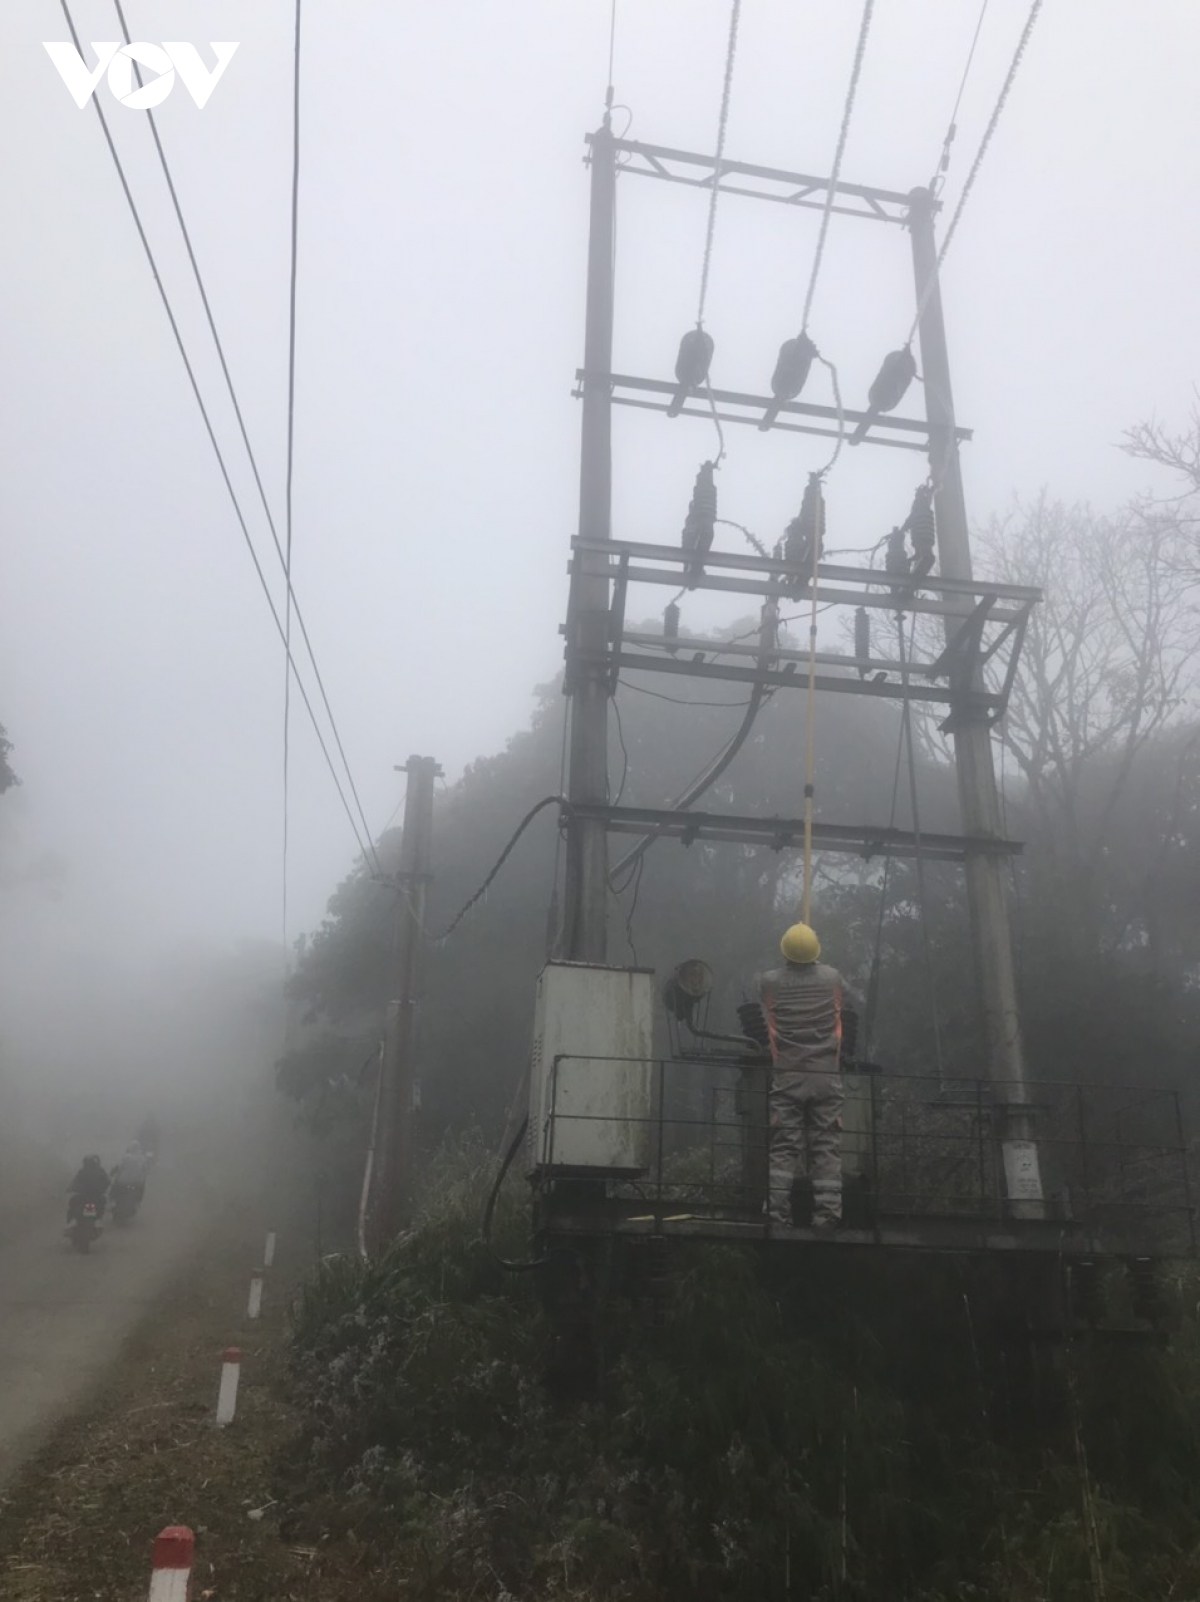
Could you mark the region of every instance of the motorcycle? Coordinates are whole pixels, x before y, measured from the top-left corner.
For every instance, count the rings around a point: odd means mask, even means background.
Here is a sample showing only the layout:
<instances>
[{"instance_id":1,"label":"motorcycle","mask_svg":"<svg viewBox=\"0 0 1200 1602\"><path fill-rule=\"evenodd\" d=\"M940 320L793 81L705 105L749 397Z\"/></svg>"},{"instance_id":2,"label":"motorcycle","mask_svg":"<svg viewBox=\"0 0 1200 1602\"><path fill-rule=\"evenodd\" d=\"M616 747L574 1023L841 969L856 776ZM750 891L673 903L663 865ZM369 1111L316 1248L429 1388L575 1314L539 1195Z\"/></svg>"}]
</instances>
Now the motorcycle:
<instances>
[{"instance_id":1,"label":"motorcycle","mask_svg":"<svg viewBox=\"0 0 1200 1602\"><path fill-rule=\"evenodd\" d=\"M113 1222L118 1225L125 1225L131 1222L137 1211L141 1200L141 1191L139 1186L128 1184L116 1184L113 1188L111 1199Z\"/></svg>"},{"instance_id":2,"label":"motorcycle","mask_svg":"<svg viewBox=\"0 0 1200 1602\"><path fill-rule=\"evenodd\" d=\"M65 1232L68 1236L74 1249L84 1253L88 1252L94 1240L98 1238L102 1230L99 1220L98 1206L95 1202L89 1201L84 1203L73 1220L67 1227Z\"/></svg>"}]
</instances>

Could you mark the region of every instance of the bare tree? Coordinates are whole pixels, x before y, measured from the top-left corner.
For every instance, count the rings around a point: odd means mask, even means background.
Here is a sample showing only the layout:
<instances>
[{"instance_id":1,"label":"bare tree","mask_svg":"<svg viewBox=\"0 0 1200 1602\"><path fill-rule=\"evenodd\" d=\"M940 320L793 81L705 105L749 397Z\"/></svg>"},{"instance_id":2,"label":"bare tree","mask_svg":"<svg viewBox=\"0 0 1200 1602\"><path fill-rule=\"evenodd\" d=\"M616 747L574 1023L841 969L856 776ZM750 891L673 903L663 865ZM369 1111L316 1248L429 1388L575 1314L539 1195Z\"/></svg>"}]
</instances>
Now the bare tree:
<instances>
[{"instance_id":1,"label":"bare tree","mask_svg":"<svg viewBox=\"0 0 1200 1602\"><path fill-rule=\"evenodd\" d=\"M1093 947L1101 940L1104 864L1112 819L1143 748L1184 706L1193 682L1190 676L1188 580L1174 560L1177 521L1149 506L1133 507L1115 517L1100 517L1083 505L1068 506L1044 497L986 528L980 542L990 577L1042 587L1046 599L1034 610L1023 651L1022 664L999 735L1024 779L1024 792L1050 872L1077 939Z\"/></svg>"}]
</instances>

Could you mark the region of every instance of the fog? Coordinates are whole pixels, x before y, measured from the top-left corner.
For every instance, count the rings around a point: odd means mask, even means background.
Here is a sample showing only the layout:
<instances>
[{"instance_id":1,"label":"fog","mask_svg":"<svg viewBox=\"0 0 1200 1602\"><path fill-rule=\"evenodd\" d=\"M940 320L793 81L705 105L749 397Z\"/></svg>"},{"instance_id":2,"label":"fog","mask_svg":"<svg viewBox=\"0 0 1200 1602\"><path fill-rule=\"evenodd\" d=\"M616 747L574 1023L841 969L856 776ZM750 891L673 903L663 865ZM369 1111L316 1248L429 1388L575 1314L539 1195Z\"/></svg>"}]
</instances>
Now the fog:
<instances>
[{"instance_id":1,"label":"fog","mask_svg":"<svg viewBox=\"0 0 1200 1602\"><path fill-rule=\"evenodd\" d=\"M260 1049L197 1023L280 970L282 655L92 108L77 110L41 45L67 33L54 0L5 0L0 16L0 123L8 156L0 175L9 246L0 256L0 520L5 550L0 709L22 785L0 798L0 1035L9 1061L57 1076L128 1073L139 1085L172 1062L184 1080L209 1056ZM609 0L460 0L434 5L305 0L294 580L370 825L378 832L401 795L395 766L416 750L437 755L450 780L528 719L532 687L555 673L577 494L578 405L569 395L581 357L587 192L582 136L599 122L607 73ZM1130 423L1188 410L1199 330L1192 198L1200 180L1200 106L1193 92L1200 14L1188 1L1057 0L1045 10L946 267L945 298L960 421L977 431L965 458L969 504L979 519L1042 487L1107 506L1141 487L1147 472L1113 447ZM240 50L203 112L178 88L156 114L278 519L283 515L293 10L288 4L128 0L132 37L209 40L240 39ZM727 144L729 157L824 173L831 159L860 8L755 0L743 19ZM932 174L978 12L965 1L891 0L875 18L843 176L905 191ZM779 341L797 330L818 216L728 199L719 210L708 309L718 386L765 391ZM635 137L701 151L714 143L729 7L706 0L619 0L614 78ZM627 178L620 185L616 369L665 377L695 312L705 207L697 193ZM835 217L811 326L854 406L912 316L908 241L901 229ZM141 113L123 109L100 91L277 598L277 572ZM675 538L710 428L617 411L615 528L619 536ZM357 849L302 708L293 705L288 937L313 926ZM826 443L731 428L721 511L775 539ZM842 463L827 488L831 545L873 541L908 504L919 458L860 451ZM945 198L955 203L1028 7L1006 0L990 9L963 102ZM110 0L71 5L83 41L120 37Z\"/></svg>"}]
</instances>

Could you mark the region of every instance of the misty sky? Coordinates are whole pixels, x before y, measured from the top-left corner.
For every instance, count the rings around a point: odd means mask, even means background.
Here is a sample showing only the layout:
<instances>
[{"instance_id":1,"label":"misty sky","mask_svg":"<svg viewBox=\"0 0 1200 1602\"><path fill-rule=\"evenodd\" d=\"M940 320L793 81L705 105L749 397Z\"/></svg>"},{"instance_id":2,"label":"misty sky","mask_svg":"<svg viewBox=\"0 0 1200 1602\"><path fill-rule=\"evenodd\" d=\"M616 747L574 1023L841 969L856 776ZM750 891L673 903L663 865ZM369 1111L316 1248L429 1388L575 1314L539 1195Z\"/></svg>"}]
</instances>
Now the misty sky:
<instances>
[{"instance_id":1,"label":"misty sky","mask_svg":"<svg viewBox=\"0 0 1200 1602\"><path fill-rule=\"evenodd\" d=\"M577 496L578 404L569 397L581 346L587 185L582 138L599 120L606 75L610 0L305 0L295 581L372 827L381 828L402 792L393 767L413 751L437 755L451 779L527 721L532 686L555 673ZM5 249L0 250L0 526L5 544L0 705L24 787L0 801L1 962L9 994L35 981L71 990L83 967L192 942L279 936L282 656L92 109L77 110L41 45L68 35L56 0L4 0L0 8L0 112ZM1148 480L1112 447L1124 427L1152 413L1183 420L1197 375L1196 196L1200 174L1200 7L1192 0L1050 0L946 267L946 306L960 420L977 430L964 467L976 519L1041 488L1108 506ZM178 86L158 118L277 514L283 509L292 8L289 0L126 0L134 38L242 42L205 111ZM850 0L746 0L726 154L816 172L829 170L860 6ZM977 14L976 0L879 0L843 176L905 191L931 176ZM727 198L719 212L708 313L717 385L765 391L780 340L797 331L818 216ZM614 80L638 138L704 151L714 142L729 6L711 0L620 0ZM695 193L631 178L620 183L617 369L666 378L696 305L705 202ZM899 228L835 219L810 328L858 405L883 353L906 337L912 304L908 238ZM200 318L143 114L120 107L100 88L277 595L279 577ZM707 424L617 411L616 533L676 539L698 462L712 451ZM292 931L313 925L356 848L301 709L293 733ZM825 459L825 443L732 428L720 510L774 540L795 510L806 473ZM827 485L830 545L870 543L905 511L923 464L905 453L864 450L845 456ZM1025 16L1028 0L993 0L964 102L946 197L955 200ZM118 39L111 0L73 0L83 40ZM690 621L727 616L712 599Z\"/></svg>"}]
</instances>

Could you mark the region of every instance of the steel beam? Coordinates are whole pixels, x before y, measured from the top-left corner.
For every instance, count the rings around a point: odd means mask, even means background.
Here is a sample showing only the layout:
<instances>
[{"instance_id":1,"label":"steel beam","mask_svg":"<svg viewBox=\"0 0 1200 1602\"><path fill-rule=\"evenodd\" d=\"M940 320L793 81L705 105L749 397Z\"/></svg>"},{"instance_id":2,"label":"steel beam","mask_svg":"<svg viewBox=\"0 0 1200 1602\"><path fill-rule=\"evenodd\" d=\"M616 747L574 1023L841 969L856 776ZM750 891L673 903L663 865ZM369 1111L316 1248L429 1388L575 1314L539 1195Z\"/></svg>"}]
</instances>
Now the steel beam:
<instances>
[{"instance_id":1,"label":"steel beam","mask_svg":"<svg viewBox=\"0 0 1200 1602\"><path fill-rule=\"evenodd\" d=\"M732 663L701 660L620 651L614 656L618 672L636 671L717 680L778 688L807 688L807 675L799 671L745 666ZM855 675L838 676L817 675L813 684L817 692L861 695L892 701L916 700L958 709L967 694L980 712L988 715L999 702L999 696L987 691L966 692L933 686L909 684L907 691L902 683L859 678ZM796 666L808 659L801 653L792 653Z\"/></svg>"},{"instance_id":2,"label":"steel beam","mask_svg":"<svg viewBox=\"0 0 1200 1602\"><path fill-rule=\"evenodd\" d=\"M683 839L688 843L699 839L763 846L773 850L798 848L803 838L804 824L801 818L766 817L608 805L581 809L589 817L601 819L610 833L648 835ZM813 823L813 843L821 850L870 858L880 855L916 856L917 836L909 831L873 825L853 825L818 821ZM1020 854L1022 847L1018 842L989 838L971 839L960 835L920 832L921 856L931 860L962 861L969 850L1003 859Z\"/></svg>"},{"instance_id":3,"label":"steel beam","mask_svg":"<svg viewBox=\"0 0 1200 1602\"><path fill-rule=\"evenodd\" d=\"M836 197L831 210L839 214L902 225L907 221L907 196L899 192L801 173L721 158L718 168L716 157L628 139L615 139L612 143L622 157L621 172L711 190L715 174L719 191L809 209L823 210L831 187ZM588 135L587 144L594 146L595 135ZM702 175L694 177L688 168Z\"/></svg>"},{"instance_id":4,"label":"steel beam","mask_svg":"<svg viewBox=\"0 0 1200 1602\"><path fill-rule=\"evenodd\" d=\"M766 408L779 405L781 415L814 417L838 424L839 414L835 408L800 401L776 402L773 397L713 388L707 392L718 406L740 406L748 409L750 413L746 420L758 425ZM671 398L677 387L676 383L597 370L589 363L576 371L576 379L583 386L575 392L577 396L585 392L589 383L603 383L609 386L613 399L619 403L621 389ZM886 414L872 419L873 426L923 438L929 437L929 425L920 420ZM841 425L846 429L868 417L868 413L842 408ZM972 437L972 430L955 429L956 438L967 441ZM711 410L692 414L711 419Z\"/></svg>"},{"instance_id":5,"label":"steel beam","mask_svg":"<svg viewBox=\"0 0 1200 1602\"><path fill-rule=\"evenodd\" d=\"M1032 586L985 581L944 574L930 574L918 580L888 575L881 570L840 564L821 563L818 568L820 587L827 581L862 584L866 586L915 593L924 589L936 595L956 595L974 598L990 596L1002 600L1037 602L1043 598L1043 590ZM682 567L692 558L680 545L610 539L600 544L583 538L572 540L572 550L600 550L609 555L666 562ZM795 566L781 559L751 553L711 549L704 557L705 566L787 577L796 576Z\"/></svg>"}]
</instances>

